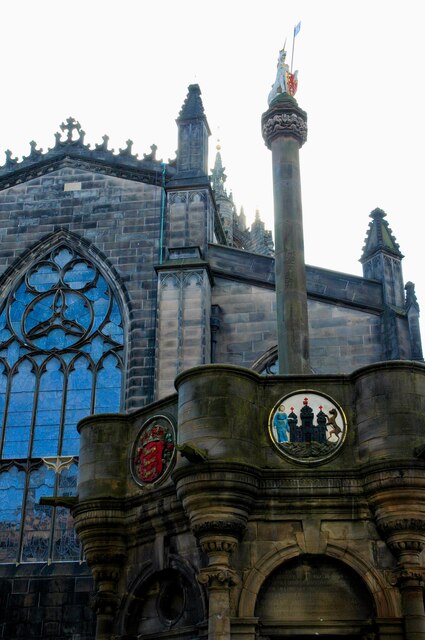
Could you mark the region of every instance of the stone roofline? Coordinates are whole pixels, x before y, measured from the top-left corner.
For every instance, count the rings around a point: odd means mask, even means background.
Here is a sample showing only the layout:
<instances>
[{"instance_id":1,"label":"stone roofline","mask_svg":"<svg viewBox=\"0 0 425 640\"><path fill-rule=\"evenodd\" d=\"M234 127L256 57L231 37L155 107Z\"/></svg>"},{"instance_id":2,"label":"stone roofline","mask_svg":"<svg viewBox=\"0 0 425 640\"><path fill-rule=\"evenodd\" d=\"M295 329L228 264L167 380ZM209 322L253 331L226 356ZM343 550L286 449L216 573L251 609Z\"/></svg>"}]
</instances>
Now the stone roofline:
<instances>
[{"instance_id":1,"label":"stone roofline","mask_svg":"<svg viewBox=\"0 0 425 640\"><path fill-rule=\"evenodd\" d=\"M94 148L84 142L85 133L81 128L80 124L72 118L68 118L66 122L61 125L62 132L66 132L66 138L62 140L63 133L56 132L55 137L55 145L44 154L34 141L30 142L30 154L20 161L7 149L6 154L6 163L0 167L0 190L5 189L41 176L66 166L71 165L109 175L159 186L171 180L176 175L175 160L164 163L156 158L157 146L152 144L150 153L144 154L142 159L132 152L133 141L127 139L126 146L117 153L108 148L109 139L107 135L103 135L103 143L95 144Z\"/></svg>"}]
</instances>

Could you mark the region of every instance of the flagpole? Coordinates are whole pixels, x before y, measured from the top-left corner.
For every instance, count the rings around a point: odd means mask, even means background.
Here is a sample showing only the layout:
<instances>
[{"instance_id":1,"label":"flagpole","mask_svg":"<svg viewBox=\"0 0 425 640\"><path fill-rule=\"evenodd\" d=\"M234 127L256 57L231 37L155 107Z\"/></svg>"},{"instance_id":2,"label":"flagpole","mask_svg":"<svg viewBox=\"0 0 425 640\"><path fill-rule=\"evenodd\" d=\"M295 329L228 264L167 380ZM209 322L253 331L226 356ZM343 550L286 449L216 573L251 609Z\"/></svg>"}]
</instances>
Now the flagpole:
<instances>
[{"instance_id":1,"label":"flagpole","mask_svg":"<svg viewBox=\"0 0 425 640\"><path fill-rule=\"evenodd\" d=\"M293 66L294 48L295 40L295 31L296 27L294 27L293 34L293 43L292 47L291 64L291 72L292 74Z\"/></svg>"}]
</instances>

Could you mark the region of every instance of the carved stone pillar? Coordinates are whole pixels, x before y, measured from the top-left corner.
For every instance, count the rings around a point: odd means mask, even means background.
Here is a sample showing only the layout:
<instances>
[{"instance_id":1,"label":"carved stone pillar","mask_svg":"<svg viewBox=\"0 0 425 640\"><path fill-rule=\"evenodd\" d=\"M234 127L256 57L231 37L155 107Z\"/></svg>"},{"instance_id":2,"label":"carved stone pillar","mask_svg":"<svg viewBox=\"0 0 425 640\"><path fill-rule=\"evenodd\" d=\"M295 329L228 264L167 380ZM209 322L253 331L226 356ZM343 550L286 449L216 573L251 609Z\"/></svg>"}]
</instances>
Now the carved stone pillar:
<instances>
[{"instance_id":1,"label":"carved stone pillar","mask_svg":"<svg viewBox=\"0 0 425 640\"><path fill-rule=\"evenodd\" d=\"M412 569L402 568L395 571L392 577L391 582L399 587L402 599L402 609L404 618L405 632L405 636L406 640L423 640L425 637L425 621L424 598L424 582L425 572L417 567Z\"/></svg>"},{"instance_id":2,"label":"carved stone pillar","mask_svg":"<svg viewBox=\"0 0 425 640\"><path fill-rule=\"evenodd\" d=\"M265 143L272 152L275 222L275 259L277 322L279 365L279 373L284 374L310 373L307 299L305 267L299 156L299 149L307 139L307 115L290 95L284 94L272 101L268 110L262 117L262 130Z\"/></svg>"},{"instance_id":3,"label":"carved stone pillar","mask_svg":"<svg viewBox=\"0 0 425 640\"><path fill-rule=\"evenodd\" d=\"M230 557L237 546L239 536L243 528L237 524L226 521L204 522L203 524L194 527L194 532L200 543L202 550L208 555L209 563L207 567L200 570L198 581L208 589L208 640L231 640L231 627L230 622L232 611L231 595L233 587L239 583L239 578L237 574L230 566Z\"/></svg>"},{"instance_id":4,"label":"carved stone pillar","mask_svg":"<svg viewBox=\"0 0 425 640\"><path fill-rule=\"evenodd\" d=\"M405 640L425 640L424 577L425 572L420 564L420 555L425 547L425 521L421 519L409 518L399 518L401 519L387 521L379 524L378 527L387 544L392 552L397 558L399 567L394 573L393 583L398 585L402 598L402 609L405 626Z\"/></svg>"}]
</instances>

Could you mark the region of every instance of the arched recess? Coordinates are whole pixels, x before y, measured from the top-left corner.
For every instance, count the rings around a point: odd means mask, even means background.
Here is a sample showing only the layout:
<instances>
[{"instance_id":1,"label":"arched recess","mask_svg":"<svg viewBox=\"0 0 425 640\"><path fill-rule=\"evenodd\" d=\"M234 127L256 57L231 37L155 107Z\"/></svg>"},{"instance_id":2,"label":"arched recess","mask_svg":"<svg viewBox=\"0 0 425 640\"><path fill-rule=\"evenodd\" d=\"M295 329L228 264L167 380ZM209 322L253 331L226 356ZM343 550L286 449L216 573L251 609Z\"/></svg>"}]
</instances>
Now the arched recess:
<instances>
[{"instance_id":1,"label":"arched recess","mask_svg":"<svg viewBox=\"0 0 425 640\"><path fill-rule=\"evenodd\" d=\"M93 413L119 412L123 404L126 317L125 292L107 264L101 262L99 254L81 238L61 231L46 239L28 251L8 269L0 282L2 303L0 307L0 450L1 500L12 501L13 505L0 531L0 562L32 562L80 560L81 554L70 526L69 512L37 504L42 495L74 495L76 490L76 463L79 452L79 441L76 425L79 420ZM13 470L25 470L23 483L17 487Z\"/></svg>"},{"instance_id":2,"label":"arched recess","mask_svg":"<svg viewBox=\"0 0 425 640\"><path fill-rule=\"evenodd\" d=\"M155 570L153 565L150 561L142 567L137 578L129 589L128 594L122 608L118 630L128 638L137 638L152 634L164 634L168 631L182 640L191 640L197 632L197 625L205 619L206 609L202 591L196 579L196 573L194 569L177 556L171 554L166 568Z\"/></svg>"},{"instance_id":3,"label":"arched recess","mask_svg":"<svg viewBox=\"0 0 425 640\"><path fill-rule=\"evenodd\" d=\"M388 582L384 576L369 563L349 549L333 544L328 544L323 558L328 558L337 563L342 567L346 566L361 582L373 602L374 611L377 618L399 618L401 614L401 606L398 591ZM273 550L261 558L251 570L244 581L239 599L238 610L238 615L242 618L255 616L257 601L261 590L266 581L275 571L305 558L312 557L302 553L296 544L283 549Z\"/></svg>"}]
</instances>

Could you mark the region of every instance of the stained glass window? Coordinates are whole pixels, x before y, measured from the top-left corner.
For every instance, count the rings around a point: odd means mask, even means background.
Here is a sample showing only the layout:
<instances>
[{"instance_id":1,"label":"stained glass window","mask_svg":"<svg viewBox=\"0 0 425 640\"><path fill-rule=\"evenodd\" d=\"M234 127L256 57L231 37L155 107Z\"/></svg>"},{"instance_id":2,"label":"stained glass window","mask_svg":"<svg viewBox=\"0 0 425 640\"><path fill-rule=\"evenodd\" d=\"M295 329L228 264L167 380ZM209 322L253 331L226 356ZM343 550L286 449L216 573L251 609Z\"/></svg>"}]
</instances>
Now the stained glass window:
<instances>
[{"instance_id":1,"label":"stained glass window","mask_svg":"<svg viewBox=\"0 0 425 640\"><path fill-rule=\"evenodd\" d=\"M62 245L45 255L16 283L0 310L0 504L0 562L36 562L78 560L81 554L67 509L39 506L39 497L51 495L75 495L79 441L76 425L80 419L90 414L119 411L121 403L123 356L123 328L120 308L109 283L93 263L68 245Z\"/></svg>"}]
</instances>

